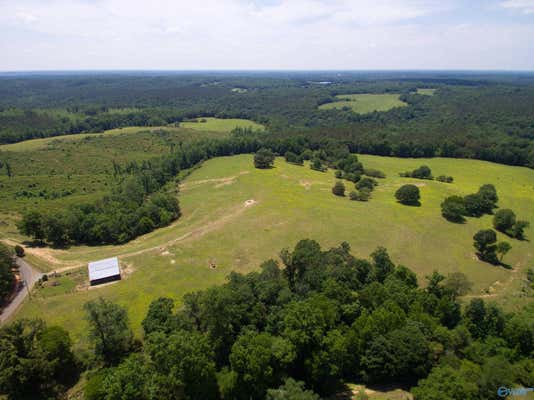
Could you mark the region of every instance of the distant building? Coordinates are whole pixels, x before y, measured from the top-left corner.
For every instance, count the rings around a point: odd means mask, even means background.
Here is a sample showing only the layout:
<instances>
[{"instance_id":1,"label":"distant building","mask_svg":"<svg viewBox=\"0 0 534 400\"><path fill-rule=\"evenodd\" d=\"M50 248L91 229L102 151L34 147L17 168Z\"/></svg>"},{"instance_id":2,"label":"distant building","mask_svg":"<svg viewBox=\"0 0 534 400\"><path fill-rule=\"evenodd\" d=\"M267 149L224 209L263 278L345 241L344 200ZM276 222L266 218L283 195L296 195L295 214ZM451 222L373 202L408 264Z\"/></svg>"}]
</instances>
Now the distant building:
<instances>
[{"instance_id":1,"label":"distant building","mask_svg":"<svg viewBox=\"0 0 534 400\"><path fill-rule=\"evenodd\" d=\"M119 262L117 257L115 257L88 263L89 280L91 286L113 281L120 280L121 278L120 271Z\"/></svg>"}]
</instances>

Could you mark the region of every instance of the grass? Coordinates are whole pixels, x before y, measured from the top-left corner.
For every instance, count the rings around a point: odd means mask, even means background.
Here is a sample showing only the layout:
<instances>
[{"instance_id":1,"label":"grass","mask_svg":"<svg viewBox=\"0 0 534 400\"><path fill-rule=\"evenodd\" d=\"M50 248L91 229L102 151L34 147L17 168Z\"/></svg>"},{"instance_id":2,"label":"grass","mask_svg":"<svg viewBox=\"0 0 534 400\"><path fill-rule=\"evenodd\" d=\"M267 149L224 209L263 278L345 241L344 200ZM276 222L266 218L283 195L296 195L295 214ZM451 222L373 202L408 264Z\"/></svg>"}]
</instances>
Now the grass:
<instances>
[{"instance_id":1,"label":"grass","mask_svg":"<svg viewBox=\"0 0 534 400\"><path fill-rule=\"evenodd\" d=\"M354 113L363 114L378 111L387 111L393 108L406 106L407 104L399 99L399 94L349 94L347 95L339 95L335 97L340 100L334 102L321 105L319 108L324 110L333 109L338 109L346 107L350 108Z\"/></svg>"},{"instance_id":2,"label":"grass","mask_svg":"<svg viewBox=\"0 0 534 400\"><path fill-rule=\"evenodd\" d=\"M423 95L427 95L431 96L434 95L434 94L437 89L429 88L418 88L416 92L418 94Z\"/></svg>"},{"instance_id":3,"label":"grass","mask_svg":"<svg viewBox=\"0 0 534 400\"><path fill-rule=\"evenodd\" d=\"M229 132L236 128L249 128L257 130L263 130L264 126L253 121L244 119L230 119L208 118L198 118L195 123L192 121L180 123L180 127L201 131L224 132Z\"/></svg>"},{"instance_id":4,"label":"grass","mask_svg":"<svg viewBox=\"0 0 534 400\"><path fill-rule=\"evenodd\" d=\"M506 239L514 246L504 260L514 267L510 270L479 262L474 255L471 236L480 229L491 227L491 216L468 220L466 224L452 224L440 216L440 202L448 195L473 193L484 183L494 183L500 195L499 207L513 208L520 218L534 221L534 170L473 160L443 159L404 159L370 156L359 157L366 167L380 169L386 173L369 202L357 202L331 195L331 188L336 180L332 170L324 173L289 164L278 158L274 169L260 170L253 168L251 154L213 159L195 171L184 181L180 196L183 217L171 226L156 231L121 246L75 247L65 250L29 249L27 253L47 261L53 270L67 266L77 267L83 273L87 261L117 255L131 273L119 283L90 290L73 291L66 282L54 292L34 296L21 310L19 317L41 317L52 323L67 327L81 346L85 344L85 326L82 307L86 301L102 296L117 302L128 309L132 325L139 335L141 322L151 301L161 296L172 296L179 304L184 293L222 283L230 271L248 272L256 269L262 261L277 256L281 248L294 246L301 238L314 238L324 247L336 246L343 241L349 242L356 257L367 257L379 244L387 247L394 261L412 268L417 274L421 284L425 284L425 276L438 269L442 274L463 271L474 284L472 295L483 295L512 309L524 304L527 299L521 296L521 287L527 267L534 265L534 242ZM420 185L422 207L404 207L394 200L394 191L407 181ZM455 177L455 184L400 178L398 172L413 169L423 164L429 165L435 175L450 175ZM532 226L526 231L527 238L534 238ZM244 202L252 199L257 202L247 207ZM211 261L216 263L216 269L208 268Z\"/></svg>"}]
</instances>

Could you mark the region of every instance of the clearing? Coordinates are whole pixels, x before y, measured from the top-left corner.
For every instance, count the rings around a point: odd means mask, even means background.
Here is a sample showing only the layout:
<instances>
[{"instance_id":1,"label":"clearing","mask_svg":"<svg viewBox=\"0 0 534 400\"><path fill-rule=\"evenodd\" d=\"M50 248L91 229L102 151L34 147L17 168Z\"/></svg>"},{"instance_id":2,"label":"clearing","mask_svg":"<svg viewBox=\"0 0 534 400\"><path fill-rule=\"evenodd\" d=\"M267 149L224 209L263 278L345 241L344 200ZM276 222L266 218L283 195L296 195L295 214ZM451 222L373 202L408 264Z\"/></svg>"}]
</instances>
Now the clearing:
<instances>
[{"instance_id":1,"label":"clearing","mask_svg":"<svg viewBox=\"0 0 534 400\"><path fill-rule=\"evenodd\" d=\"M263 130L264 126L253 121L244 119L229 119L211 118L205 117L207 118L197 118L196 121L181 122L179 127L201 131L224 132L229 132L236 128L248 128L256 130Z\"/></svg>"},{"instance_id":2,"label":"clearing","mask_svg":"<svg viewBox=\"0 0 534 400\"><path fill-rule=\"evenodd\" d=\"M323 110L334 109L340 109L346 107L351 108L353 112L360 114L370 113L376 111L387 111L393 108L406 106L407 104L399 99L399 94L347 94L345 95L337 95L336 97L339 101L323 104L318 108Z\"/></svg>"},{"instance_id":3,"label":"clearing","mask_svg":"<svg viewBox=\"0 0 534 400\"><path fill-rule=\"evenodd\" d=\"M41 249L27 249L28 256L50 265L48 269L64 271L53 290L37 289L18 315L22 317L40 317L50 322L68 327L77 341L84 339L85 324L82 306L87 301L102 295L126 307L135 330L140 334L140 324L151 301L161 296L171 296L179 303L185 293L222 283L230 271L248 272L256 269L262 261L277 256L281 248L294 246L299 239L314 238L324 247L336 246L343 241L349 242L356 257L366 257L379 245L386 246L394 261L412 268L423 285L425 276L438 269L443 274L458 271L464 272L474 284L472 295L494 294L493 298L510 310L527 302L521 290L526 270L534 262L534 242L508 239L513 248L504 260L515 268L509 270L480 262L473 256L472 235L480 229L491 227L492 217L471 218L464 224L452 224L440 216L440 203L448 195L473 193L484 183L494 183L500 196L499 207L514 209L519 218L534 221L534 170L473 160L445 159L405 159L371 156L359 156L366 167L380 169L387 174L387 179L381 179L369 202L357 202L334 196L330 190L335 181L333 169L323 173L287 163L278 157L273 169L261 170L253 168L252 154L211 159L184 180L180 200L183 216L175 223L120 246L76 246L67 250ZM83 289L86 261L116 256L136 272L116 284L92 290ZM395 202L394 191L405 182L421 183L413 179L399 177L398 172L413 169L423 164L429 165L435 175L452 175L456 180L452 185L428 180L421 189L422 207L407 207ZM531 226L525 233L532 240L534 232ZM352 191L352 185L346 181L347 188Z\"/></svg>"}]
</instances>

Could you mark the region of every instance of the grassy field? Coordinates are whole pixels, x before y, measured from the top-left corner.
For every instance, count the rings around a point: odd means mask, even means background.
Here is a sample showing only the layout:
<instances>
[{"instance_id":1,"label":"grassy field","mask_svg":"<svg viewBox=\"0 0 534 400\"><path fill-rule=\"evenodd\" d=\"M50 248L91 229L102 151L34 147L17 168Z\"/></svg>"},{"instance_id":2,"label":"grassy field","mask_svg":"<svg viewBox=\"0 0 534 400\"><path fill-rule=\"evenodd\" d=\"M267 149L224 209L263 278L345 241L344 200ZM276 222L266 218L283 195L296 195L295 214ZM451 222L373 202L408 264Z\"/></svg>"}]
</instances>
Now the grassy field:
<instances>
[{"instance_id":1,"label":"grassy field","mask_svg":"<svg viewBox=\"0 0 534 400\"><path fill-rule=\"evenodd\" d=\"M369 113L375 111L387 111L393 108L398 107L406 106L407 104L399 99L399 94L350 94L348 95L340 95L336 96L339 100L332 103L323 104L318 108L327 110L329 109L349 107L354 112L360 114Z\"/></svg>"},{"instance_id":2,"label":"grassy field","mask_svg":"<svg viewBox=\"0 0 534 400\"><path fill-rule=\"evenodd\" d=\"M249 128L257 130L260 130L264 129L264 126L253 121L248 120L244 119L230 119L208 118L200 118L195 122L184 122L180 123L180 127L202 131L224 132L228 132L236 128Z\"/></svg>"},{"instance_id":3,"label":"grassy field","mask_svg":"<svg viewBox=\"0 0 534 400\"><path fill-rule=\"evenodd\" d=\"M56 288L39 290L20 312L19 317L40 317L68 328L81 346L86 335L82 307L87 300L103 296L119 303L128 309L132 325L138 333L149 303L159 296L171 296L179 302L185 293L223 282L230 271L248 272L256 269L261 262L277 255L282 248L294 246L301 238L314 238L324 247L336 246L343 241L349 242L355 255L366 258L379 244L387 247L394 261L412 268L424 285L426 276L436 269L445 274L456 271L463 271L474 284L471 295L480 295L499 302L510 310L526 302L521 290L527 267L534 267L534 242L510 240L513 248L505 259L514 269L491 266L476 259L472 243L472 235L480 229L491 227L491 216L468 220L465 224L452 224L440 216L440 202L448 195L473 193L484 183L494 183L500 195L500 207L513 208L520 218L534 222L534 170L471 160L443 159L404 159L369 156L360 156L366 167L383 170L387 175L373 193L372 199L367 204L331 195L331 188L335 180L333 170L322 173L276 160L275 168L268 170L253 169L251 154L210 160L190 175L182 184L180 198L183 217L171 226L158 230L122 246L74 247L65 250L29 249L30 257L38 257L53 270L71 268L72 277L63 275ZM84 277L85 262L118 255L126 272L124 281L107 286L87 289ZM419 184L422 196L422 207L407 207L396 202L393 195L398 186L408 182ZM430 165L435 175L453 175L455 184L400 178L398 172L416 168L422 164ZM525 234L532 240L534 231L531 227ZM209 267L210 262L216 264L215 270Z\"/></svg>"},{"instance_id":4,"label":"grassy field","mask_svg":"<svg viewBox=\"0 0 534 400\"><path fill-rule=\"evenodd\" d=\"M416 92L418 94L423 95L427 95L431 96L434 95L434 94L437 89L429 88L418 88Z\"/></svg>"},{"instance_id":5,"label":"grassy field","mask_svg":"<svg viewBox=\"0 0 534 400\"><path fill-rule=\"evenodd\" d=\"M127 127L108 130L98 133L87 133L71 135L63 135L38 139L34 139L16 143L0 145L0 152L22 152L49 149L60 146L66 142L79 142L87 138L95 138L108 137L114 135L136 134L143 133L158 133L165 132L169 134L183 133L184 129L188 129L203 132L216 132L227 133L237 127L259 129L264 129L263 125L244 119L233 119L203 118L203 122L187 122L181 123L179 127L171 125L152 127Z\"/></svg>"}]
</instances>

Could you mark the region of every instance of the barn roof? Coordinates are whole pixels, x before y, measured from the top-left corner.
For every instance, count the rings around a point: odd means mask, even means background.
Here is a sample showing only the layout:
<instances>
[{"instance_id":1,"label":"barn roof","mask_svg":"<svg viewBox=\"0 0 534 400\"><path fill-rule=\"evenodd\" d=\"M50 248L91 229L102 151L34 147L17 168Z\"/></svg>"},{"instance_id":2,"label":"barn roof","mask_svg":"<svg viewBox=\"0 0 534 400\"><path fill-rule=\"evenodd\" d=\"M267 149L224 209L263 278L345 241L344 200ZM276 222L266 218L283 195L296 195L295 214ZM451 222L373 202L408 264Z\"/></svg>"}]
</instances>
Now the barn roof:
<instances>
[{"instance_id":1,"label":"barn roof","mask_svg":"<svg viewBox=\"0 0 534 400\"><path fill-rule=\"evenodd\" d=\"M119 263L117 257L105 259L97 261L88 263L89 276L89 280L92 281L107 278L113 276L120 275Z\"/></svg>"}]
</instances>

